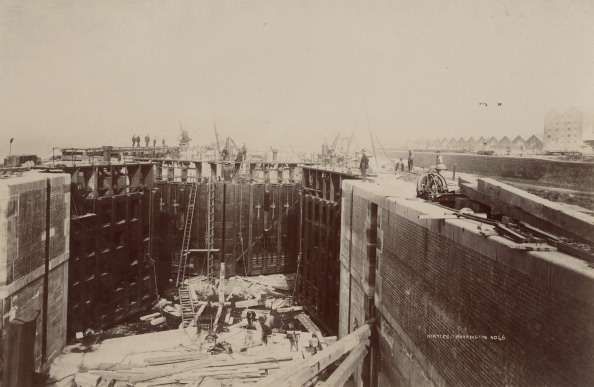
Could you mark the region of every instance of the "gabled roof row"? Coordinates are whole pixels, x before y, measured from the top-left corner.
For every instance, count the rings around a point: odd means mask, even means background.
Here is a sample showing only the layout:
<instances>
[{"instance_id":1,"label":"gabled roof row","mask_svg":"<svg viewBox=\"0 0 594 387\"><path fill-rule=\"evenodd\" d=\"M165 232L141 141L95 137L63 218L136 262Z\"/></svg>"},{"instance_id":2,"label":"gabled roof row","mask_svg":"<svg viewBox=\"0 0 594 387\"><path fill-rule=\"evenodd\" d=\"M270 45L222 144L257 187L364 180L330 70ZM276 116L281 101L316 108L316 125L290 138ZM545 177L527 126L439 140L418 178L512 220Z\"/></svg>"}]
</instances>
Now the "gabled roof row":
<instances>
[{"instance_id":1,"label":"gabled roof row","mask_svg":"<svg viewBox=\"0 0 594 387\"><path fill-rule=\"evenodd\" d=\"M498 139L495 136L487 137L482 136L478 138L472 137L447 138L447 137L435 139L414 141L414 145L418 147L430 149L437 149L468 150L484 148L502 148L500 149L512 148L539 149L543 147L543 143L541 139L535 135L533 135L526 139L519 135L511 139L507 136Z\"/></svg>"}]
</instances>

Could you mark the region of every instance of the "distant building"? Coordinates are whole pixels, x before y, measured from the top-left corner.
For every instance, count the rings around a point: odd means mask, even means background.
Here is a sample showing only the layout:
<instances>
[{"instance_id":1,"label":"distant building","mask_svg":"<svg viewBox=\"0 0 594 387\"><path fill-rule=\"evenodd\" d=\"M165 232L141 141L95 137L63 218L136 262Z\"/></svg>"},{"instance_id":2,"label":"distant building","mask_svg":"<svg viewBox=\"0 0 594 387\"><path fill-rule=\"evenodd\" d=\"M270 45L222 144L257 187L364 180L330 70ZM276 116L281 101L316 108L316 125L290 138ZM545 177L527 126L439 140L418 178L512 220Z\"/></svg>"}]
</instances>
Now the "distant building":
<instances>
[{"instance_id":1,"label":"distant building","mask_svg":"<svg viewBox=\"0 0 594 387\"><path fill-rule=\"evenodd\" d=\"M457 140L454 138L450 138L447 144L447 149L450 150L457 150Z\"/></svg>"},{"instance_id":2,"label":"distant building","mask_svg":"<svg viewBox=\"0 0 594 387\"><path fill-rule=\"evenodd\" d=\"M13 155L7 156L4 160L4 167L19 167L27 165L36 165L40 163L40 158L36 155Z\"/></svg>"},{"instance_id":3,"label":"distant building","mask_svg":"<svg viewBox=\"0 0 594 387\"><path fill-rule=\"evenodd\" d=\"M440 148L440 143L439 139L431 139L430 141L429 139L428 148L430 150L435 150Z\"/></svg>"},{"instance_id":4,"label":"distant building","mask_svg":"<svg viewBox=\"0 0 594 387\"><path fill-rule=\"evenodd\" d=\"M511 153L511 151L512 141L506 136L505 136L499 140L497 144L496 149L499 153Z\"/></svg>"},{"instance_id":5,"label":"distant building","mask_svg":"<svg viewBox=\"0 0 594 387\"><path fill-rule=\"evenodd\" d=\"M496 137L493 136L486 140L486 150L496 150L499 143L499 142Z\"/></svg>"},{"instance_id":6,"label":"distant building","mask_svg":"<svg viewBox=\"0 0 594 387\"><path fill-rule=\"evenodd\" d=\"M466 147L467 151L472 152L473 152L480 148L477 141L474 137L471 137L466 140Z\"/></svg>"},{"instance_id":7,"label":"distant building","mask_svg":"<svg viewBox=\"0 0 594 387\"><path fill-rule=\"evenodd\" d=\"M550 152L571 152L580 151L584 143L583 133L584 135L584 114L576 109L571 109L563 113L552 111L546 114L544 124L544 150Z\"/></svg>"},{"instance_id":8,"label":"distant building","mask_svg":"<svg viewBox=\"0 0 594 387\"><path fill-rule=\"evenodd\" d=\"M526 141L526 149L527 153L531 153L534 154L540 153L543 151L544 145L543 141L535 135L530 136Z\"/></svg>"},{"instance_id":9,"label":"distant building","mask_svg":"<svg viewBox=\"0 0 594 387\"><path fill-rule=\"evenodd\" d=\"M478 151L485 150L486 148L487 143L487 139L482 136L481 137L477 139L475 143L476 145L476 151Z\"/></svg>"},{"instance_id":10,"label":"distant building","mask_svg":"<svg viewBox=\"0 0 594 387\"><path fill-rule=\"evenodd\" d=\"M512 142L511 149L512 153L519 153L521 154L525 152L526 146L526 141L522 138L524 137L517 135Z\"/></svg>"}]
</instances>

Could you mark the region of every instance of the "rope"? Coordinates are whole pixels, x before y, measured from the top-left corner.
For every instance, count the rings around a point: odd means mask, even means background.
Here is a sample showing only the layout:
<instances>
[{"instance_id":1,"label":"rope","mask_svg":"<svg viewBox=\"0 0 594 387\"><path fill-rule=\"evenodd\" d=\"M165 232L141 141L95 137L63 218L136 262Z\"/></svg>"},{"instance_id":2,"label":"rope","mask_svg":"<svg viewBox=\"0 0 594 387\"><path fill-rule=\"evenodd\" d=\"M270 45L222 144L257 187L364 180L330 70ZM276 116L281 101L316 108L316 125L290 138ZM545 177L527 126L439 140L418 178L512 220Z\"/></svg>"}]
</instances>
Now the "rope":
<instances>
[{"instance_id":1,"label":"rope","mask_svg":"<svg viewBox=\"0 0 594 387\"><path fill-rule=\"evenodd\" d=\"M294 303L298 279L299 277L300 266L303 254L302 249L303 248L302 243L303 236L302 233L303 227L302 229L303 219L303 207L304 201L300 199L303 198L303 190L301 187L300 191L300 195L298 195L298 199L300 202L300 211L299 215L300 217L298 237L299 235L299 248L297 260L297 265L294 284L293 288L292 297Z\"/></svg>"},{"instance_id":2,"label":"rope","mask_svg":"<svg viewBox=\"0 0 594 387\"><path fill-rule=\"evenodd\" d=\"M240 198L239 219L239 236L242 255L244 252L244 243L243 239L242 220L243 198L243 186L240 186ZM243 261L244 275L247 276L247 267L245 259L243 259Z\"/></svg>"},{"instance_id":3,"label":"rope","mask_svg":"<svg viewBox=\"0 0 594 387\"><path fill-rule=\"evenodd\" d=\"M158 290L157 276L156 267L155 261L152 256L153 232L153 210L154 212L153 203L153 193L152 189L149 189L149 236L148 253L148 257L152 265L156 299L159 300L160 296Z\"/></svg>"}]
</instances>

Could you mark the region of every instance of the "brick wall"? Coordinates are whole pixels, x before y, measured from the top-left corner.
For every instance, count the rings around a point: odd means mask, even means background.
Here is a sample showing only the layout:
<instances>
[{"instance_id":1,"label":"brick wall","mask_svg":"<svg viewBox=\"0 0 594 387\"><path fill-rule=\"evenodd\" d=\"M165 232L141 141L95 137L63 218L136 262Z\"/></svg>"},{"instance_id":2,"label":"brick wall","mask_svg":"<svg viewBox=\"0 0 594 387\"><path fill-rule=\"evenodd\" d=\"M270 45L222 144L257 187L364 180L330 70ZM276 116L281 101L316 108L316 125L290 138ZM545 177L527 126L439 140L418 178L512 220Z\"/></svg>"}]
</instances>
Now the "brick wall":
<instances>
[{"instance_id":1,"label":"brick wall","mask_svg":"<svg viewBox=\"0 0 594 387\"><path fill-rule=\"evenodd\" d=\"M363 182L344 182L343 190L353 189L353 205L353 215L374 203L379 205L376 283L372 294L376 318L378 322L379 381L388 385L450 385L487 386L520 385L582 386L594 384L594 301L594 270L583 261L557 252L528 252L514 249L514 244L498 236L486 238L479 234L474 223L466 220L427 219L443 214L443 210L421 201L399 197L397 192L388 197ZM350 276L350 300L341 292L341 315L361 315L362 289L369 285L354 270ZM368 257L359 253L367 239L353 219L352 242L361 246L351 250L351 268L368 261ZM352 210L345 206L343 220ZM342 239L351 232L342 228ZM353 266L353 260L361 261Z\"/></svg>"}]
</instances>

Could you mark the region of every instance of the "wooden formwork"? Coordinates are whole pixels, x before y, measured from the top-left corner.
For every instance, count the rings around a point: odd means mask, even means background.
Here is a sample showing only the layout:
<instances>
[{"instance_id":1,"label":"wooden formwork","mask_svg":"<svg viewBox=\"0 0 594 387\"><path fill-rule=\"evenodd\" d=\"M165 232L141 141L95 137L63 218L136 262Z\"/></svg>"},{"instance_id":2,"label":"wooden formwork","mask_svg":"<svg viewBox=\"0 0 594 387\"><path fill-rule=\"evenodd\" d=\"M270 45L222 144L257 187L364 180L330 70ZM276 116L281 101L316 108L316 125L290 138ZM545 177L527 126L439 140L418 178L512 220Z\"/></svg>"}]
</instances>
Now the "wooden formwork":
<instances>
[{"instance_id":1,"label":"wooden formwork","mask_svg":"<svg viewBox=\"0 0 594 387\"><path fill-rule=\"evenodd\" d=\"M339 325L340 274L341 216L341 184L344 179L355 179L354 175L341 172L311 167L304 167L302 173L303 196L302 247L302 258L299 266L297 286L297 296L299 303L303 305L317 322L331 334L337 334Z\"/></svg>"},{"instance_id":2,"label":"wooden formwork","mask_svg":"<svg viewBox=\"0 0 594 387\"><path fill-rule=\"evenodd\" d=\"M70 228L70 249L68 315L68 336L73 339L75 333L89 329L103 329L146 310L155 302L157 295L156 273L160 265L159 259L160 235L157 228L160 223L160 191L153 187L153 165L146 163L123 164L85 165L65 167L64 171L71 175L72 189Z\"/></svg>"},{"instance_id":3,"label":"wooden formwork","mask_svg":"<svg viewBox=\"0 0 594 387\"><path fill-rule=\"evenodd\" d=\"M214 248L222 251L223 241L223 227L225 227L224 253L217 253L216 261L220 262L223 257L226 265L226 275L252 275L295 272L298 247L298 226L300 207L298 191L300 185L292 183L275 184L236 182L215 182L215 191ZM187 208L187 195L190 183L172 182L161 182L157 184L163 194L162 215L169 219L170 225L166 233L165 242L172 257L178 256ZM207 182L201 181L198 185L198 192L195 209L190 249L206 249L205 237L207 228ZM196 252L191 255L192 273L200 273L205 271L205 258L203 253ZM223 207L225 212L225 221L223 225Z\"/></svg>"}]
</instances>

